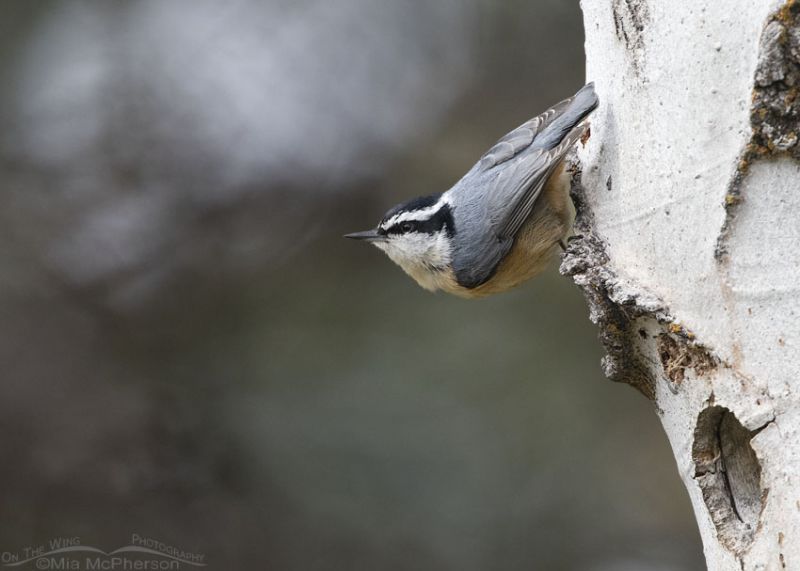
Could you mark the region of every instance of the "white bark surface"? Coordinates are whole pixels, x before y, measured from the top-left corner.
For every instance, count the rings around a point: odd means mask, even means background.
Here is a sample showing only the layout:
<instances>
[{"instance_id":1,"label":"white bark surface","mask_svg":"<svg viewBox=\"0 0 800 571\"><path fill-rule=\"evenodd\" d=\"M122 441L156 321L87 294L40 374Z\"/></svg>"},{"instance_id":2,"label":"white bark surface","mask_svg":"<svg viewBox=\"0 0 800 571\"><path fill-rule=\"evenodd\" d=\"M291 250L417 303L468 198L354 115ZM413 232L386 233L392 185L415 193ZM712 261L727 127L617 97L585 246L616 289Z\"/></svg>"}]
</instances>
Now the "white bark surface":
<instances>
[{"instance_id":1,"label":"white bark surface","mask_svg":"<svg viewBox=\"0 0 800 571\"><path fill-rule=\"evenodd\" d=\"M577 233L561 268L584 289L608 352L603 364L609 377L636 386L655 403L695 510L709 569L800 569L800 282L800 151L797 144L800 73L800 11L793 1L583 0L588 79L594 81L602 104L592 118L592 136L579 154L580 176L576 176Z\"/></svg>"}]
</instances>

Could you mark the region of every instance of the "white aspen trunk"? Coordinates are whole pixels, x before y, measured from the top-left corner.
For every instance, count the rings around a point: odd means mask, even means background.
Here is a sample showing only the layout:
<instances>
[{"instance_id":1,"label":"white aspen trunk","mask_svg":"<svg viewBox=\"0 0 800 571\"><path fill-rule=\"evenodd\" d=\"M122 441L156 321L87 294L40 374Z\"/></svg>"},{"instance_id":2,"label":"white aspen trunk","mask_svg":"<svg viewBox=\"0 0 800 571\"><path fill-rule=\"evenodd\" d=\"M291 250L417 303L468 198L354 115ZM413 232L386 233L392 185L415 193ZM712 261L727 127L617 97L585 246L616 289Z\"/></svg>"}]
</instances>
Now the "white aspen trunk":
<instances>
[{"instance_id":1,"label":"white aspen trunk","mask_svg":"<svg viewBox=\"0 0 800 571\"><path fill-rule=\"evenodd\" d=\"M800 144L800 0L583 0L588 79L594 81L602 104L592 117L591 137L579 151L572 190L578 211L576 231L561 268L583 288L607 351L603 366L609 378L634 385L652 401L665 429L695 511L709 570L800 570Z\"/></svg>"}]
</instances>

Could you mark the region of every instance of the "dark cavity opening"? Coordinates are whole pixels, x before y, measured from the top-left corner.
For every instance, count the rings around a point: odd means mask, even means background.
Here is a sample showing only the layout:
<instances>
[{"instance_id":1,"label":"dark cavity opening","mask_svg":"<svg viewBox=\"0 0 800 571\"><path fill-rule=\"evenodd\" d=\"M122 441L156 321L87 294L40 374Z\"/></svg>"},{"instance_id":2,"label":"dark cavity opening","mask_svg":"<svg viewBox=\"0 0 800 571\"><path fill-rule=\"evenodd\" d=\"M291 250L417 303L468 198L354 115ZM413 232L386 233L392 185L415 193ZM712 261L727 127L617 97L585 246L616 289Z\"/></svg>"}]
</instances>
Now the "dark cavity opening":
<instances>
[{"instance_id":1,"label":"dark cavity opening","mask_svg":"<svg viewBox=\"0 0 800 571\"><path fill-rule=\"evenodd\" d=\"M700 486L704 500L721 542L729 549L738 553L745 551L753 541L766 495L761 486L761 465L749 441L758 433L744 427L729 409L719 406L712 406L699 413L694 435L692 454L695 465L695 478Z\"/></svg>"}]
</instances>

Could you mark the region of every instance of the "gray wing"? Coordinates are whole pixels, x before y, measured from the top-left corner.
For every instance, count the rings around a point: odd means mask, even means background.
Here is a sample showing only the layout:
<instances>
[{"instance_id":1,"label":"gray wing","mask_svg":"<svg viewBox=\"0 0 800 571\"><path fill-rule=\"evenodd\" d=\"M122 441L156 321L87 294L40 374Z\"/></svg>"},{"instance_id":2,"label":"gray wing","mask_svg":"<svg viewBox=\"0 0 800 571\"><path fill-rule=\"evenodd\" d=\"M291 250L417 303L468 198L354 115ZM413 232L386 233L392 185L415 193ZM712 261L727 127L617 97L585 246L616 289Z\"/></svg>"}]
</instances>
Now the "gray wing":
<instances>
[{"instance_id":1,"label":"gray wing","mask_svg":"<svg viewBox=\"0 0 800 571\"><path fill-rule=\"evenodd\" d=\"M585 131L585 126L579 126L567 135L558 146L552 149L533 149L522 157L510 164L499 173L489 191L494 233L501 239L513 239L532 212L533 208L547 181L572 147L582 136Z\"/></svg>"},{"instance_id":2,"label":"gray wing","mask_svg":"<svg viewBox=\"0 0 800 571\"><path fill-rule=\"evenodd\" d=\"M560 102L541 114L524 123L504 136L482 156L479 162L480 168L484 170L489 169L511 159L530 146L536 136L551 123L553 119L561 115L573 98L570 98Z\"/></svg>"},{"instance_id":3,"label":"gray wing","mask_svg":"<svg viewBox=\"0 0 800 571\"><path fill-rule=\"evenodd\" d=\"M586 128L582 121L596 107L598 102L591 83L572 97L559 103L506 135L486 153L461 183L472 217L466 220L467 230L456 250L454 265L458 282L465 287L477 287L489 279L494 273L499 263L509 251L518 232L530 215L547 181L572 146L580 139Z\"/></svg>"},{"instance_id":4,"label":"gray wing","mask_svg":"<svg viewBox=\"0 0 800 571\"><path fill-rule=\"evenodd\" d=\"M464 226L456 236L456 248L453 265L458 283L466 288L474 288L486 282L494 273L498 265L512 247L517 233L533 211L536 201L549 178L574 143L579 139L583 132L583 128L565 138L562 145L550 150L536 149L500 170L488 181L484 181L481 191L490 194L486 198L470 203L468 212L472 215L465 220L462 216L460 221Z\"/></svg>"}]
</instances>

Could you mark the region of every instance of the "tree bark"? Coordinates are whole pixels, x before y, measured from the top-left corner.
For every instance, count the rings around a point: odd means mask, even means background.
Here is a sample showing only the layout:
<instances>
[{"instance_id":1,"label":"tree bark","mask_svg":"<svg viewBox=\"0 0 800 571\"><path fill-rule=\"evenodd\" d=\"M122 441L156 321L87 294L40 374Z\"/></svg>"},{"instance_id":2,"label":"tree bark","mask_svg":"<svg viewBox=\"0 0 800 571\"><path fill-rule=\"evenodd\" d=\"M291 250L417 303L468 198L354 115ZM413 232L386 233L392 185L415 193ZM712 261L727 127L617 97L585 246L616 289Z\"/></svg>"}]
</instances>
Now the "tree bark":
<instances>
[{"instance_id":1,"label":"tree bark","mask_svg":"<svg viewBox=\"0 0 800 571\"><path fill-rule=\"evenodd\" d=\"M602 365L609 379L631 384L652 400L666 432L694 508L709 569L800 570L800 192L800 0L729 0L583 0L588 79L594 81L602 104L592 117L591 137L578 152L573 179L577 236L571 241L561 269L583 289L607 352Z\"/></svg>"}]
</instances>

